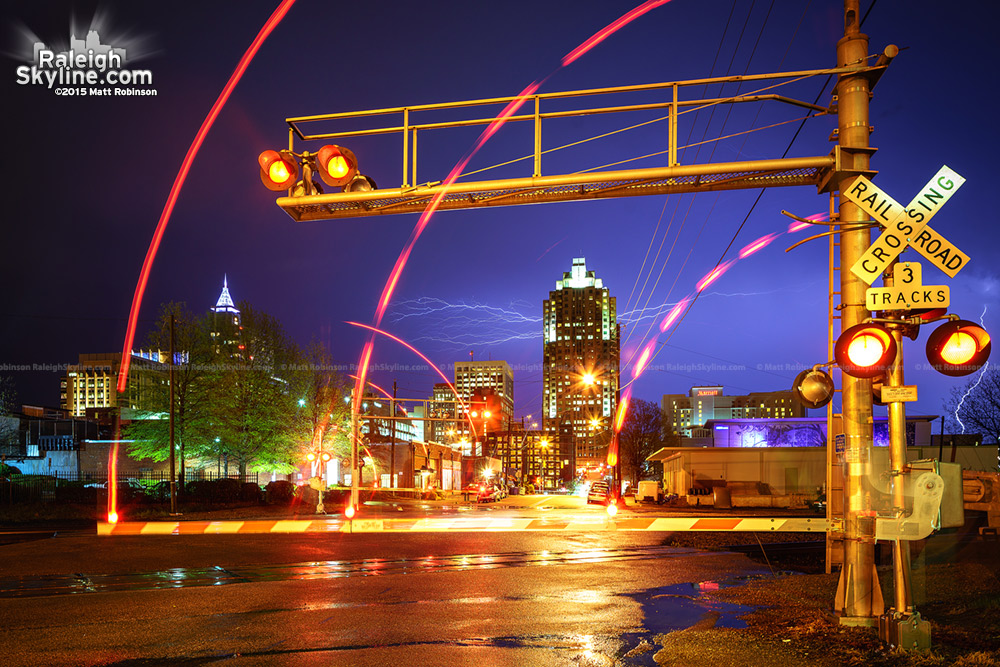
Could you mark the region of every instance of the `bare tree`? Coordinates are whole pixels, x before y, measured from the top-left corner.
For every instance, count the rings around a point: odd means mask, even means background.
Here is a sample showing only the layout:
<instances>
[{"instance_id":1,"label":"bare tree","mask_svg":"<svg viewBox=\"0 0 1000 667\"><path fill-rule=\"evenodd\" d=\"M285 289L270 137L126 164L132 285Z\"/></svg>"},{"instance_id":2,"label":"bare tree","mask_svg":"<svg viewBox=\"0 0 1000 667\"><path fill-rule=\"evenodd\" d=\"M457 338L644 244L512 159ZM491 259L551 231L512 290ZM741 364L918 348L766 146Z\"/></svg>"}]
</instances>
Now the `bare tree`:
<instances>
[{"instance_id":1,"label":"bare tree","mask_svg":"<svg viewBox=\"0 0 1000 667\"><path fill-rule=\"evenodd\" d=\"M619 458L621 463L623 479L635 483L646 469L646 458L662 446L662 410L657 403L635 398L629 405L624 424L619 434Z\"/></svg>"},{"instance_id":2,"label":"bare tree","mask_svg":"<svg viewBox=\"0 0 1000 667\"><path fill-rule=\"evenodd\" d=\"M989 369L981 374L977 374L965 386L953 388L951 397L944 405L951 418L963 432L981 432L985 440L1000 444L1000 371Z\"/></svg>"}]
</instances>

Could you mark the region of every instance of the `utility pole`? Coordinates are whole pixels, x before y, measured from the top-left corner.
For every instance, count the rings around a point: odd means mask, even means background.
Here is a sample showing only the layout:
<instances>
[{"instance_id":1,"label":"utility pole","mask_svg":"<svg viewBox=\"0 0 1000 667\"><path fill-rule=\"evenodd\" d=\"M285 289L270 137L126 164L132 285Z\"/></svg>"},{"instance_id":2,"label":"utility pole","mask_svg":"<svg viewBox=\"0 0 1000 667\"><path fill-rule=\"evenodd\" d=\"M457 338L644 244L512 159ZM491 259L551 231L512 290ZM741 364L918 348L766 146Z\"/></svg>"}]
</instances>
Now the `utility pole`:
<instances>
[{"instance_id":1,"label":"utility pole","mask_svg":"<svg viewBox=\"0 0 1000 667\"><path fill-rule=\"evenodd\" d=\"M840 574L835 606L841 624L874 626L884 607L874 562L875 522L867 478L871 473L873 442L872 380L856 378L844 373L842 377L842 406L847 472L845 483L845 536L844 561ZM843 195L858 172L868 172L872 150L869 146L869 116L870 82L866 72L840 74L837 82L838 112L838 136L842 157L849 167L839 174L839 219L841 234L840 260L841 300L841 332L871 316L866 305L865 292L867 285L850 270L870 245L869 215ZM837 66L864 66L868 53L868 37L860 32L859 0L844 0L845 35L837 44Z\"/></svg>"}]
</instances>

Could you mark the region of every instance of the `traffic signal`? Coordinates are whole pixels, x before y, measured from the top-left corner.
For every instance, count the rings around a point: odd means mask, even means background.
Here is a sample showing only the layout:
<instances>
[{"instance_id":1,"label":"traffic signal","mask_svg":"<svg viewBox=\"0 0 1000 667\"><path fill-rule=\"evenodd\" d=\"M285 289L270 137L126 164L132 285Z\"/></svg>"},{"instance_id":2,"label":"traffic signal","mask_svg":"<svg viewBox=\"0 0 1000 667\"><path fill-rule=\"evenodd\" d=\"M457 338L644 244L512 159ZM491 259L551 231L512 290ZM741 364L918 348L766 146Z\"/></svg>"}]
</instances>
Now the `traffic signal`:
<instances>
[{"instance_id":1,"label":"traffic signal","mask_svg":"<svg viewBox=\"0 0 1000 667\"><path fill-rule=\"evenodd\" d=\"M835 360L843 372L856 378L873 378L883 375L896 358L897 348L891 333L879 324L868 323L853 326L844 331L837 340L834 351Z\"/></svg>"},{"instance_id":2,"label":"traffic signal","mask_svg":"<svg viewBox=\"0 0 1000 667\"><path fill-rule=\"evenodd\" d=\"M353 152L348 149L334 145L325 145L318 150L317 157L317 164L322 180L329 185L336 187L343 187L349 183L357 173L357 161Z\"/></svg>"},{"instance_id":3,"label":"traffic signal","mask_svg":"<svg viewBox=\"0 0 1000 667\"><path fill-rule=\"evenodd\" d=\"M793 383L792 390L804 407L811 409L824 407L832 400L835 389L831 376L826 372L820 369L807 369L798 374Z\"/></svg>"},{"instance_id":4,"label":"traffic signal","mask_svg":"<svg viewBox=\"0 0 1000 667\"><path fill-rule=\"evenodd\" d=\"M269 190L276 191L286 190L292 187L298 178L298 165L292 156L286 151L279 152L272 150L266 150L259 154L258 161L260 168L260 177L263 183Z\"/></svg>"},{"instance_id":5,"label":"traffic signal","mask_svg":"<svg viewBox=\"0 0 1000 667\"><path fill-rule=\"evenodd\" d=\"M309 462L315 462L318 458L323 462L328 462L331 458L331 454L325 451L319 452L311 451L307 453L306 457Z\"/></svg>"},{"instance_id":6,"label":"traffic signal","mask_svg":"<svg viewBox=\"0 0 1000 667\"><path fill-rule=\"evenodd\" d=\"M991 342L989 334L979 325L967 320L954 320L946 322L940 326L929 336L926 347L927 358L933 368L943 374L955 377L968 375L976 371L984 365L988 359L991 351Z\"/></svg>"}]
</instances>

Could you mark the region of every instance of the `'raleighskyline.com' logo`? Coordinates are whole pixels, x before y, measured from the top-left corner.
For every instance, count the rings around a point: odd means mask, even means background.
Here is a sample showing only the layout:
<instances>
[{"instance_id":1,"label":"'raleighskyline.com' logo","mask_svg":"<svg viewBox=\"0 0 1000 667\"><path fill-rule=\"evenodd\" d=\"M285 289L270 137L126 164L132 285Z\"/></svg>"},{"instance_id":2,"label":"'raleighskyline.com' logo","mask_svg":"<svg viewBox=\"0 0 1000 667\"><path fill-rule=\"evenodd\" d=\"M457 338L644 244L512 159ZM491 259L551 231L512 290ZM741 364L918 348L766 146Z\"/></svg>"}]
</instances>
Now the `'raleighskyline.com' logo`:
<instances>
[{"instance_id":1,"label":"'raleighskyline.com' logo","mask_svg":"<svg viewBox=\"0 0 1000 667\"><path fill-rule=\"evenodd\" d=\"M148 70L132 70L122 68L127 61L126 50L101 43L100 36L96 30L89 30L85 41L71 34L70 49L57 53L38 40L33 46L33 64L19 66L16 71L18 85L43 85L61 95L91 96L112 95L157 95L156 90L151 88L136 88L132 86L151 86L153 82L152 72Z\"/></svg>"}]
</instances>

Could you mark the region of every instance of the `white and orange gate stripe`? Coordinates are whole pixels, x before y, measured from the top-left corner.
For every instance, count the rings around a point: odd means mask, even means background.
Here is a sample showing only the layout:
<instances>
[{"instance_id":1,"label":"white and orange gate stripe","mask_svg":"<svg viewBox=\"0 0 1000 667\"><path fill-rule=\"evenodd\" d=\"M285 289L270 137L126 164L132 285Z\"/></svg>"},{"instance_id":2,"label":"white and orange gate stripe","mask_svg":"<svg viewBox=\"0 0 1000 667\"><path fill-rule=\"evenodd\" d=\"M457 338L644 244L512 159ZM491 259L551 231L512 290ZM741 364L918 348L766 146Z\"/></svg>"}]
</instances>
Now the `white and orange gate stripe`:
<instances>
[{"instance_id":1,"label":"white and orange gate stripe","mask_svg":"<svg viewBox=\"0 0 1000 667\"><path fill-rule=\"evenodd\" d=\"M206 535L260 533L316 533L423 532L503 532L530 531L656 531L665 532L688 531L817 532L827 532L832 524L824 518L765 517L642 517L630 518L553 517L541 519L517 518L498 518L488 519L466 518L378 519L311 519L224 521L173 521L98 523L98 536L151 535Z\"/></svg>"}]
</instances>

